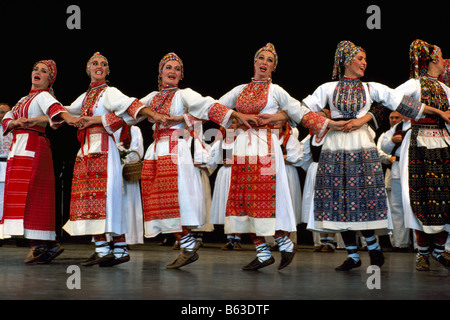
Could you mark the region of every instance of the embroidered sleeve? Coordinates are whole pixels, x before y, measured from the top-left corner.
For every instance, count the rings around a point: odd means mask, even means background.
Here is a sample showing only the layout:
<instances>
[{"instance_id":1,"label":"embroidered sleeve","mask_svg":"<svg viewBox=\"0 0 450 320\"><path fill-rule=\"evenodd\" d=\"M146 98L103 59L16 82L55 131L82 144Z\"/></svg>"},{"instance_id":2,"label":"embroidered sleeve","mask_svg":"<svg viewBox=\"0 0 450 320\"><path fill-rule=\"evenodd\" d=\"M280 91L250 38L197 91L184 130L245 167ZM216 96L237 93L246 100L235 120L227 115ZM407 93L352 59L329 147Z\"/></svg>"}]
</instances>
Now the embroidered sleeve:
<instances>
[{"instance_id":1,"label":"embroidered sleeve","mask_svg":"<svg viewBox=\"0 0 450 320\"><path fill-rule=\"evenodd\" d=\"M408 96L404 96L403 99L400 104L397 108L396 111L397 111L401 114L407 117L415 120L419 120L422 116L424 109L424 105L420 102L413 98Z\"/></svg>"},{"instance_id":2,"label":"embroidered sleeve","mask_svg":"<svg viewBox=\"0 0 450 320\"><path fill-rule=\"evenodd\" d=\"M303 116L301 123L302 125L316 135L316 140L317 142L321 141L327 132L327 128L329 120L324 117L321 116L314 112L310 112Z\"/></svg>"},{"instance_id":3,"label":"embroidered sleeve","mask_svg":"<svg viewBox=\"0 0 450 320\"><path fill-rule=\"evenodd\" d=\"M102 121L103 125L107 132L111 135L125 124L125 122L122 118L118 116L113 113L109 113L103 116L102 117Z\"/></svg>"},{"instance_id":4,"label":"embroidered sleeve","mask_svg":"<svg viewBox=\"0 0 450 320\"><path fill-rule=\"evenodd\" d=\"M208 112L208 116L210 120L211 120L217 124L222 126L224 127L228 127L229 125L231 115L233 111L225 106L218 103L214 103L210 108Z\"/></svg>"},{"instance_id":5,"label":"embroidered sleeve","mask_svg":"<svg viewBox=\"0 0 450 320\"><path fill-rule=\"evenodd\" d=\"M145 106L143 103L136 99L129 107L127 110L127 113L134 119L138 121L140 118L140 116L138 114L141 109L145 108Z\"/></svg>"},{"instance_id":6,"label":"embroidered sleeve","mask_svg":"<svg viewBox=\"0 0 450 320\"><path fill-rule=\"evenodd\" d=\"M47 114L50 120L50 126L53 128L57 128L63 125L65 121L60 117L61 113L66 112L68 111L59 103L54 103L53 105L48 108L48 114Z\"/></svg>"}]
</instances>

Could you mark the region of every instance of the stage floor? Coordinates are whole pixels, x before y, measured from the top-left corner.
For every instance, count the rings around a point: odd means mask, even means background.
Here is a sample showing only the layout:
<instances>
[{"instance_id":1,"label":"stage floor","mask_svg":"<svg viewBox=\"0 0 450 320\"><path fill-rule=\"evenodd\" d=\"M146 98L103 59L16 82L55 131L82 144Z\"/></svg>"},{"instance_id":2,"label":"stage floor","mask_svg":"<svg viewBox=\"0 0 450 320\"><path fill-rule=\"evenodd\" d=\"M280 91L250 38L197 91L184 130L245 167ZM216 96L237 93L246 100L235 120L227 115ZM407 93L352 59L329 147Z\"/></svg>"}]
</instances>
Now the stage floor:
<instances>
[{"instance_id":1,"label":"stage floor","mask_svg":"<svg viewBox=\"0 0 450 320\"><path fill-rule=\"evenodd\" d=\"M110 268L90 267L83 267L78 264L91 255L94 248L92 244L64 243L65 252L48 265L27 265L22 262L30 249L10 244L4 244L0 249L0 299L5 300L186 300L234 300L266 301L271 300L400 300L450 300L449 271L432 259L430 272L416 272L415 267L415 253L403 253L385 252L386 262L379 273L369 269L369 257L367 252L361 251L362 267L346 272L337 272L333 269L346 259L346 250L339 250L333 253L314 253L312 246L301 246L291 265L282 271L277 270L280 259L280 252L273 252L276 263L259 271L245 272L241 270L242 266L254 259L255 253L251 244L245 244L243 251L221 251L222 244L206 244L199 251L200 259L196 262L177 270L166 270L165 265L176 257L178 252L154 242L144 244L131 246L130 254L131 258L130 262Z\"/></svg>"}]
</instances>

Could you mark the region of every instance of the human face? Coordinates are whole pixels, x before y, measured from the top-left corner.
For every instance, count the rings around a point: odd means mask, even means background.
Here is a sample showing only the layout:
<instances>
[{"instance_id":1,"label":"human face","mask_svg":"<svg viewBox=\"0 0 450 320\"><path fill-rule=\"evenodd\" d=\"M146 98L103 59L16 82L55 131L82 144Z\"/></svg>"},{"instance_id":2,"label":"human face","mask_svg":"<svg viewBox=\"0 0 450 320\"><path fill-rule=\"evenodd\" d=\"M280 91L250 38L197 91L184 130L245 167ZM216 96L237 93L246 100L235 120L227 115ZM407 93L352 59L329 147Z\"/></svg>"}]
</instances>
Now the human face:
<instances>
[{"instance_id":1,"label":"human face","mask_svg":"<svg viewBox=\"0 0 450 320\"><path fill-rule=\"evenodd\" d=\"M444 73L445 71L445 62L442 56L442 53L439 53L437 61L434 61L430 62L428 70L429 71L429 75L434 77L438 77Z\"/></svg>"},{"instance_id":2,"label":"human face","mask_svg":"<svg viewBox=\"0 0 450 320\"><path fill-rule=\"evenodd\" d=\"M366 53L362 51L360 51L351 62L345 64L345 77L358 79L364 76L367 65Z\"/></svg>"},{"instance_id":3,"label":"human face","mask_svg":"<svg viewBox=\"0 0 450 320\"><path fill-rule=\"evenodd\" d=\"M164 66L162 70L162 83L164 87L168 86L172 86L174 87L178 86L182 76L182 68L179 62L174 60L172 60L167 62Z\"/></svg>"},{"instance_id":4,"label":"human face","mask_svg":"<svg viewBox=\"0 0 450 320\"><path fill-rule=\"evenodd\" d=\"M9 106L5 104L1 104L0 107L0 120L2 120L8 111L9 112L11 110Z\"/></svg>"},{"instance_id":5,"label":"human face","mask_svg":"<svg viewBox=\"0 0 450 320\"><path fill-rule=\"evenodd\" d=\"M102 82L106 80L106 76L108 75L108 70L109 68L108 63L105 58L101 57L95 57L90 65L89 70L89 71L91 79L91 82Z\"/></svg>"},{"instance_id":6,"label":"human face","mask_svg":"<svg viewBox=\"0 0 450 320\"><path fill-rule=\"evenodd\" d=\"M33 68L31 76L32 86L32 90L44 90L48 88L50 83L50 82L49 78L50 74L48 67L44 64L43 63L39 63Z\"/></svg>"},{"instance_id":7,"label":"human face","mask_svg":"<svg viewBox=\"0 0 450 320\"><path fill-rule=\"evenodd\" d=\"M392 127L397 124L401 122L402 120L403 119L401 114L395 111L391 113L389 117L390 126Z\"/></svg>"},{"instance_id":8,"label":"human face","mask_svg":"<svg viewBox=\"0 0 450 320\"><path fill-rule=\"evenodd\" d=\"M275 59L274 55L270 52L266 51L262 51L257 57L255 62L254 64L255 74L254 76L255 80L266 80L271 77L274 70Z\"/></svg>"}]
</instances>

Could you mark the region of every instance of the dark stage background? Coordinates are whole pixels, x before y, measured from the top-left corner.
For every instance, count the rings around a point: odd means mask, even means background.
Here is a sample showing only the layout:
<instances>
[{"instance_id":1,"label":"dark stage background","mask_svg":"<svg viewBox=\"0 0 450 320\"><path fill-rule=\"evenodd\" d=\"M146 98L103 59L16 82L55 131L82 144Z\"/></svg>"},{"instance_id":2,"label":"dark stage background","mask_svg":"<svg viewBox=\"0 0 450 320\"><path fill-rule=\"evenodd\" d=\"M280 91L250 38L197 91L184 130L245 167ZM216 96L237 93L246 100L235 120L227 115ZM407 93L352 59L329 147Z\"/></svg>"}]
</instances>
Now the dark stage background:
<instances>
[{"instance_id":1,"label":"dark stage background","mask_svg":"<svg viewBox=\"0 0 450 320\"><path fill-rule=\"evenodd\" d=\"M395 87L409 79L409 46L417 37L441 47L445 57L450 57L450 44L447 37L450 2L446 1L429 3L428 7L417 1L360 1L338 2L310 1L237 1L185 1L181 2L105 1L4 1L0 4L2 77L0 81L0 100L12 106L29 91L31 68L36 61L43 59L55 59L58 69L58 76L54 87L56 96L61 103L68 105L87 89L90 81L85 72L86 62L97 50L108 58L111 70L110 83L129 96L140 98L157 89L157 70L160 59L168 52L175 52L182 58L185 68L185 78L179 87L189 87L202 94L218 98L237 85L249 82L253 74L253 57L256 51L268 42L274 43L279 56L279 65L272 79L300 101L323 83L331 80L334 53L337 43L342 40L350 40L366 49L368 58L368 67L364 81L374 81ZM56 131L48 130L53 149L58 197L57 210L58 231L61 236L60 225L67 220L73 162L79 146L74 128L64 126ZM73 12L66 13L69 5L77 5L80 10L80 29L69 30L66 23L73 18ZM374 4L380 9L379 29L369 29L367 24L373 17L374 12L367 13L368 7ZM140 123L147 147L151 142L151 129L148 121ZM300 139L307 134L302 129Z\"/></svg>"}]
</instances>

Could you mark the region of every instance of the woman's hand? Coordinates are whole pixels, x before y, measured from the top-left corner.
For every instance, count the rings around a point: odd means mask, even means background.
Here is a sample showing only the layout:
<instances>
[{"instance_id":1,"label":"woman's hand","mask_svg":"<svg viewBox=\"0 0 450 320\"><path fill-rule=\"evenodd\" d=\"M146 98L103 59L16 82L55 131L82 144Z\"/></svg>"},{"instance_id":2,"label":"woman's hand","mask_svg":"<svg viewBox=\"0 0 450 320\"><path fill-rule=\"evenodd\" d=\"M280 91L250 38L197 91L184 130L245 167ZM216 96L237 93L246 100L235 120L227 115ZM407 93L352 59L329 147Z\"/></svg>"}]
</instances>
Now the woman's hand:
<instances>
[{"instance_id":1,"label":"woman's hand","mask_svg":"<svg viewBox=\"0 0 450 320\"><path fill-rule=\"evenodd\" d=\"M79 123L80 123L81 119L82 118L73 116L66 112L64 112L60 114L60 116L67 124L71 126L78 127Z\"/></svg>"},{"instance_id":2,"label":"woman's hand","mask_svg":"<svg viewBox=\"0 0 450 320\"><path fill-rule=\"evenodd\" d=\"M11 120L8 124L8 129L11 130L15 128L26 128L28 127L27 124L28 119L22 117L15 120Z\"/></svg>"},{"instance_id":3,"label":"woman's hand","mask_svg":"<svg viewBox=\"0 0 450 320\"><path fill-rule=\"evenodd\" d=\"M251 129L252 128L251 123L257 126L259 126L259 120L258 115L254 114L246 114L234 111L233 112L231 116L237 119L244 125L249 129Z\"/></svg>"},{"instance_id":4,"label":"woman's hand","mask_svg":"<svg viewBox=\"0 0 450 320\"><path fill-rule=\"evenodd\" d=\"M328 128L337 131L344 131L345 127L351 122L349 121L339 121L329 120L328 124Z\"/></svg>"},{"instance_id":5,"label":"woman's hand","mask_svg":"<svg viewBox=\"0 0 450 320\"><path fill-rule=\"evenodd\" d=\"M445 111L445 112L430 106L425 105L424 114L436 115L440 117L445 121L447 125L450 125L450 111Z\"/></svg>"},{"instance_id":6,"label":"woman's hand","mask_svg":"<svg viewBox=\"0 0 450 320\"><path fill-rule=\"evenodd\" d=\"M283 121L290 120L285 112L277 112L279 113L271 114L258 114L257 117L259 121L258 120L258 125L260 126L264 126L277 121Z\"/></svg>"},{"instance_id":7,"label":"woman's hand","mask_svg":"<svg viewBox=\"0 0 450 320\"><path fill-rule=\"evenodd\" d=\"M358 119L354 119L350 120L348 124L344 127L343 132L349 132L354 131L359 129L364 125L371 120L372 120L372 116L370 114L366 114L366 115Z\"/></svg>"},{"instance_id":8,"label":"woman's hand","mask_svg":"<svg viewBox=\"0 0 450 320\"><path fill-rule=\"evenodd\" d=\"M447 125L450 125L450 110L443 112L441 116L441 118L445 121Z\"/></svg>"},{"instance_id":9,"label":"woman's hand","mask_svg":"<svg viewBox=\"0 0 450 320\"><path fill-rule=\"evenodd\" d=\"M97 125L102 124L102 117L100 116L94 116L90 117L88 116L84 116L80 118L76 126L77 128L78 126L79 130L83 130L94 125Z\"/></svg>"},{"instance_id":10,"label":"woman's hand","mask_svg":"<svg viewBox=\"0 0 450 320\"><path fill-rule=\"evenodd\" d=\"M166 126L171 127L179 124L186 121L185 120L184 115L179 115L181 116L171 116L167 118Z\"/></svg>"}]
</instances>

